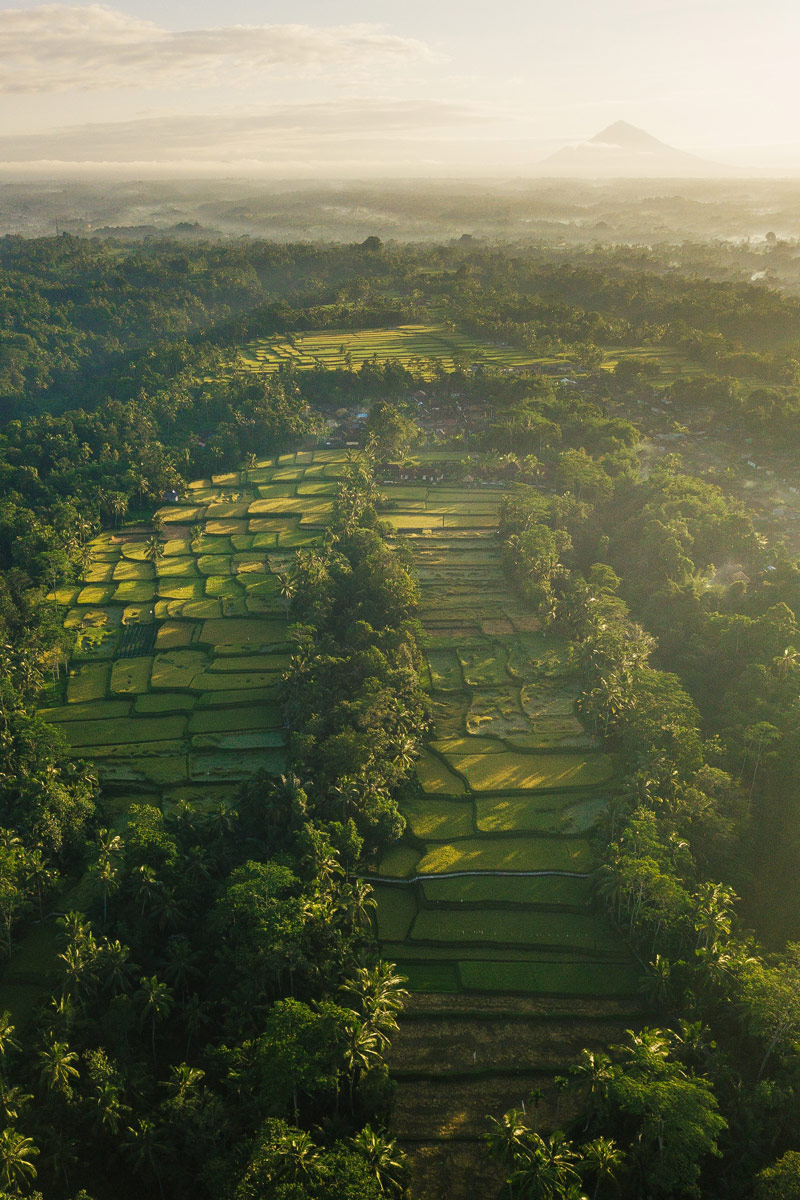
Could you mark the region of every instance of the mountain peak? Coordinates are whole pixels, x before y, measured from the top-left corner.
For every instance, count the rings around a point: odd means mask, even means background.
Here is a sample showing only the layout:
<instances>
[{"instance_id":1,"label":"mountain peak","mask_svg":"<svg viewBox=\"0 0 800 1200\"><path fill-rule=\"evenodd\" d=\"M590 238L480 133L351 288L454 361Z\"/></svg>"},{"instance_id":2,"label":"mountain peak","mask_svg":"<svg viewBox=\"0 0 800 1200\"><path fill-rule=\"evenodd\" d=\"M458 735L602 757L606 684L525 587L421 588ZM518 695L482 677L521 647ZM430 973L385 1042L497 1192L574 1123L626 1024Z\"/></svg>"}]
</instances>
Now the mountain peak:
<instances>
[{"instance_id":1,"label":"mountain peak","mask_svg":"<svg viewBox=\"0 0 800 1200\"><path fill-rule=\"evenodd\" d=\"M653 150L658 149L662 150L671 149L649 133L623 120L619 120L592 137L589 142L638 150L645 149Z\"/></svg>"},{"instance_id":2,"label":"mountain peak","mask_svg":"<svg viewBox=\"0 0 800 1200\"><path fill-rule=\"evenodd\" d=\"M579 145L565 147L550 156L539 165L539 169L555 175L567 175L627 177L707 177L727 173L727 169L670 146L643 130L623 120L618 120Z\"/></svg>"}]
</instances>

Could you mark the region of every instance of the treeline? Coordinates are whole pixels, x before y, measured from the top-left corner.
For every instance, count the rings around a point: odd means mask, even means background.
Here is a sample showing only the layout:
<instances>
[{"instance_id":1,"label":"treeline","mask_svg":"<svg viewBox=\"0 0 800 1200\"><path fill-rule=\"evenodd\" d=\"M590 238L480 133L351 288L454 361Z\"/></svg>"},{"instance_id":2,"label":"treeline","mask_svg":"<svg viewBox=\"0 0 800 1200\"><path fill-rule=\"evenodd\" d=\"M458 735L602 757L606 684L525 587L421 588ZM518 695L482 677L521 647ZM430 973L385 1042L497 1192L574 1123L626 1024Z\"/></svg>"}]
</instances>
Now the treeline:
<instances>
[{"instance_id":1,"label":"treeline","mask_svg":"<svg viewBox=\"0 0 800 1200\"><path fill-rule=\"evenodd\" d=\"M378 492L370 456L355 457L346 469L336 494L330 539L318 549L300 553L287 587L293 614L300 622L294 634L297 650L287 686L286 710L291 732L292 751L302 775L310 780L310 794L318 811L337 823L352 864L381 850L403 833L404 823L396 805L397 789L409 774L418 753L419 740L430 724L429 704L420 684L419 628L415 615L420 596L403 549L388 549L376 511Z\"/></svg>"},{"instance_id":2,"label":"treeline","mask_svg":"<svg viewBox=\"0 0 800 1200\"><path fill-rule=\"evenodd\" d=\"M623 784L610 805L600 837L596 897L636 948L644 966L645 997L664 1028L644 1030L608 1056L586 1052L570 1078L584 1090L585 1110L574 1128L549 1140L523 1129L515 1149L507 1131L522 1121L510 1112L490 1143L508 1161L511 1185L536 1187L551 1179L553 1196L568 1196L581 1179L623 1196L749 1196L771 1178L796 1179L800 1082L797 948L767 957L743 926L731 879L751 885L746 865L759 812L755 794L770 741L759 722L736 729L701 712L683 684L690 682L698 701L720 693L714 669L725 669L742 683L769 675L779 685L791 668L778 648L794 628L788 607L764 603L754 616L712 611L736 608L746 588L714 581L713 561L759 561L761 551L746 516L727 503L717 489L674 473L669 464L645 481L625 476L581 501L573 489L550 496L522 487L504 505L501 525L508 568L545 621L564 629L578 645L585 682L581 705L585 720L606 737L622 763ZM697 676L685 670L688 658L705 645L702 631L693 636L692 610L732 630L721 654L711 639ZM740 695L744 722L759 717L758 694ZM795 706L785 687L781 696L785 718Z\"/></svg>"}]
</instances>

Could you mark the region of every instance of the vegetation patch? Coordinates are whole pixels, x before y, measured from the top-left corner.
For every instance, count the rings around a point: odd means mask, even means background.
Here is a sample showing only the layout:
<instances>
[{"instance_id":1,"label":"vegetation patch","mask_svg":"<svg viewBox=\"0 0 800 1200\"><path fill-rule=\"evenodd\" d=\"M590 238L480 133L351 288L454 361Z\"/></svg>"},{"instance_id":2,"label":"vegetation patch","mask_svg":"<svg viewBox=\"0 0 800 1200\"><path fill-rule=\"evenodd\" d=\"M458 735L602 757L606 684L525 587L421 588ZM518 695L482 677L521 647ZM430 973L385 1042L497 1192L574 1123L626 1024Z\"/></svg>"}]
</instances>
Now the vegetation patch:
<instances>
[{"instance_id":1,"label":"vegetation patch","mask_svg":"<svg viewBox=\"0 0 800 1200\"><path fill-rule=\"evenodd\" d=\"M154 659L150 656L118 660L112 666L110 682L110 691L114 694L134 694L143 693L148 691Z\"/></svg>"},{"instance_id":2,"label":"vegetation patch","mask_svg":"<svg viewBox=\"0 0 800 1200\"><path fill-rule=\"evenodd\" d=\"M465 871L545 871L588 872L594 864L589 843L578 839L559 839L521 836L510 838L484 839L479 838L428 846L418 865L418 874L441 874Z\"/></svg>"},{"instance_id":3,"label":"vegetation patch","mask_svg":"<svg viewBox=\"0 0 800 1200\"><path fill-rule=\"evenodd\" d=\"M376 916L377 935L381 941L404 941L417 914L417 903L413 886L404 886L396 885L386 886L374 885L374 895L377 903Z\"/></svg>"},{"instance_id":4,"label":"vegetation patch","mask_svg":"<svg viewBox=\"0 0 800 1200\"><path fill-rule=\"evenodd\" d=\"M432 689L436 691L462 691L464 684L459 657L454 650L430 650L426 655L430 670Z\"/></svg>"},{"instance_id":5,"label":"vegetation patch","mask_svg":"<svg viewBox=\"0 0 800 1200\"><path fill-rule=\"evenodd\" d=\"M208 661L208 655L202 650L178 649L155 655L151 676L151 685L154 689L175 690L191 688L194 679L204 668Z\"/></svg>"},{"instance_id":6,"label":"vegetation patch","mask_svg":"<svg viewBox=\"0 0 800 1200\"><path fill-rule=\"evenodd\" d=\"M421 857L420 851L404 843L397 843L389 848L382 856L378 870L379 875L395 878L407 878L415 874L417 865Z\"/></svg>"},{"instance_id":7,"label":"vegetation patch","mask_svg":"<svg viewBox=\"0 0 800 1200\"><path fill-rule=\"evenodd\" d=\"M608 783L613 775L612 759L606 755L527 754L509 751L499 754L453 756L453 765L469 782L470 787L478 791L518 791L551 790L582 787L597 787Z\"/></svg>"},{"instance_id":8,"label":"vegetation patch","mask_svg":"<svg viewBox=\"0 0 800 1200\"><path fill-rule=\"evenodd\" d=\"M74 722L64 725L64 732L73 747L84 747L106 745L123 745L133 743L152 742L182 738L186 730L186 716L163 716L139 717L126 719L97 720L86 722Z\"/></svg>"},{"instance_id":9,"label":"vegetation patch","mask_svg":"<svg viewBox=\"0 0 800 1200\"><path fill-rule=\"evenodd\" d=\"M197 631L196 623L185 621L174 621L166 620L157 630L155 647L157 651L163 651L181 649L190 646Z\"/></svg>"},{"instance_id":10,"label":"vegetation patch","mask_svg":"<svg viewBox=\"0 0 800 1200\"><path fill-rule=\"evenodd\" d=\"M428 750L424 750L416 763L415 771L420 784L426 793L451 795L455 796L465 794L467 790L463 780L456 775L434 754Z\"/></svg>"},{"instance_id":11,"label":"vegetation patch","mask_svg":"<svg viewBox=\"0 0 800 1200\"><path fill-rule=\"evenodd\" d=\"M531 732L531 723L521 709L519 688L507 685L493 690L478 689L474 691L469 709L466 715L466 729L469 734L493 735L500 738Z\"/></svg>"},{"instance_id":12,"label":"vegetation patch","mask_svg":"<svg viewBox=\"0 0 800 1200\"><path fill-rule=\"evenodd\" d=\"M412 834L417 838L440 840L472 836L474 832L473 807L471 800L460 801L440 799L429 796L414 796L403 802L402 811Z\"/></svg>"},{"instance_id":13,"label":"vegetation patch","mask_svg":"<svg viewBox=\"0 0 800 1200\"><path fill-rule=\"evenodd\" d=\"M112 668L110 663L93 663L78 665L71 669L67 681L66 697L69 704L78 703L103 699L108 691Z\"/></svg>"},{"instance_id":14,"label":"vegetation patch","mask_svg":"<svg viewBox=\"0 0 800 1200\"><path fill-rule=\"evenodd\" d=\"M563 794L550 797L525 796L513 795L476 798L476 818L478 829L486 833L509 832L520 830L564 834L588 832L597 822L607 806L607 798L596 796L578 799L571 799Z\"/></svg>"},{"instance_id":15,"label":"vegetation patch","mask_svg":"<svg viewBox=\"0 0 800 1200\"><path fill-rule=\"evenodd\" d=\"M485 909L425 909L420 910L410 936L412 941L440 942L454 945L460 943L491 943L572 950L582 953L606 953L621 952L623 944L603 916L587 913L549 912Z\"/></svg>"},{"instance_id":16,"label":"vegetation patch","mask_svg":"<svg viewBox=\"0 0 800 1200\"><path fill-rule=\"evenodd\" d=\"M458 968L464 990L479 992L534 993L532 994L597 997L630 996L637 994L641 973L634 965L608 962L484 962L461 962Z\"/></svg>"},{"instance_id":17,"label":"vegetation patch","mask_svg":"<svg viewBox=\"0 0 800 1200\"><path fill-rule=\"evenodd\" d=\"M493 642L483 648L469 649L459 649L458 654L462 667L464 680L468 686L477 688L486 687L499 687L508 683L508 675L506 669L506 651L499 643Z\"/></svg>"},{"instance_id":18,"label":"vegetation patch","mask_svg":"<svg viewBox=\"0 0 800 1200\"><path fill-rule=\"evenodd\" d=\"M505 877L479 875L439 879L427 879L421 884L425 900L430 903L444 902L453 903L495 903L545 905L584 908L588 905L590 897L590 880L576 876L551 876Z\"/></svg>"},{"instance_id":19,"label":"vegetation patch","mask_svg":"<svg viewBox=\"0 0 800 1200\"><path fill-rule=\"evenodd\" d=\"M189 734L195 734L231 732L247 730L274 729L283 728L284 721L282 712L279 705L262 704L236 709L208 709L194 712L189 723Z\"/></svg>"}]
</instances>

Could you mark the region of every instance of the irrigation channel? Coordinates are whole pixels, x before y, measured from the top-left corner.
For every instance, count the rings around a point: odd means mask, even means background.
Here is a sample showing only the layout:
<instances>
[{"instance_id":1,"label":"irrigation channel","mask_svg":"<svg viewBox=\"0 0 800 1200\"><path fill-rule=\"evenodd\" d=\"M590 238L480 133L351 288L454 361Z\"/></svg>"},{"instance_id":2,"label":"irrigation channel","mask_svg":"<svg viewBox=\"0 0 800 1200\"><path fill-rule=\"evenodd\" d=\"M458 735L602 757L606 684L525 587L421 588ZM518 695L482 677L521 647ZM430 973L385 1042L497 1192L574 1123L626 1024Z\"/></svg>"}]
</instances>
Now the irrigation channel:
<instances>
[{"instance_id":1,"label":"irrigation channel","mask_svg":"<svg viewBox=\"0 0 800 1200\"><path fill-rule=\"evenodd\" d=\"M415 1196L429 1200L490 1194L492 1184L479 1146L487 1115L532 1102L543 1129L558 1117L554 1079L584 1046L606 1045L636 1017L637 968L608 924L588 907L591 833L614 787L614 762L582 727L574 711L579 685L572 646L544 631L511 590L501 571L496 529L502 489L410 483L385 485L390 526L411 548L421 587L426 669L436 726L416 766L417 784L404 804L408 830L370 875L378 898L377 931L383 954L407 976L412 994L389 1066L398 1082L395 1130L412 1159ZM343 452L305 451L193 484L186 501L162 509L164 556L154 564L147 556L148 528L111 530L96 538L84 580L56 594L76 640L64 697L43 713L97 770L119 829L131 803L204 803L210 796L234 796L240 781L262 768L277 774L285 769L284 726L277 690L290 650L280 579L299 548L322 536L344 461ZM42 926L19 948L2 982L2 1007L26 1011L52 977L56 954L54 931ZM92 896L86 880L67 901L80 908Z\"/></svg>"}]
</instances>

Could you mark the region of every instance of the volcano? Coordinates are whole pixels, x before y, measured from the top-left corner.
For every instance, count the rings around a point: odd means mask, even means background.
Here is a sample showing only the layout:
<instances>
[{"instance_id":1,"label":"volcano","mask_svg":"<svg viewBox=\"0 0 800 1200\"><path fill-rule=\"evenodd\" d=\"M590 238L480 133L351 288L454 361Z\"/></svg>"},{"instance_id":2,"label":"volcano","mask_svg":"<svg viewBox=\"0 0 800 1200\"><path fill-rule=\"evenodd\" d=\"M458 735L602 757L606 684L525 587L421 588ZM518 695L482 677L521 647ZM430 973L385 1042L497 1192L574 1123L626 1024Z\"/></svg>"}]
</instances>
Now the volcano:
<instances>
[{"instance_id":1,"label":"volcano","mask_svg":"<svg viewBox=\"0 0 800 1200\"><path fill-rule=\"evenodd\" d=\"M623 121L617 121L589 139L573 147L567 145L537 164L541 173L554 176L683 178L692 177L705 178L728 174L729 168L667 145L643 130Z\"/></svg>"}]
</instances>

